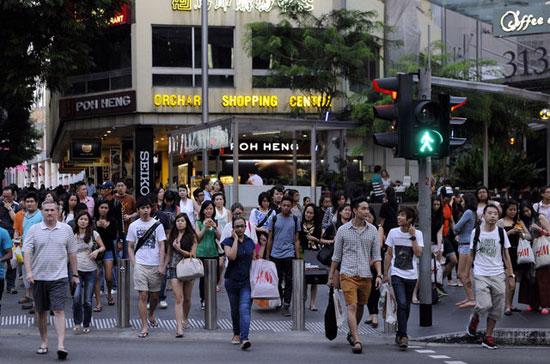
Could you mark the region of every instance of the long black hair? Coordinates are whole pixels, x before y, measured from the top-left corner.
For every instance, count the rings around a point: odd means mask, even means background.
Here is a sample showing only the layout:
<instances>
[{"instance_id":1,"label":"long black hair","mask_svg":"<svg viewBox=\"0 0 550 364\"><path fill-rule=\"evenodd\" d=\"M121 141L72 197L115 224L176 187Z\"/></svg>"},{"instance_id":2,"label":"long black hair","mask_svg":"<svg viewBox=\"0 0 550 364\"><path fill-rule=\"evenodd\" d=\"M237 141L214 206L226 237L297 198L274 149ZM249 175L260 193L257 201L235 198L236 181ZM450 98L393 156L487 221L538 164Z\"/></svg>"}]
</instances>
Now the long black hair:
<instances>
[{"instance_id":1,"label":"long black hair","mask_svg":"<svg viewBox=\"0 0 550 364\"><path fill-rule=\"evenodd\" d=\"M516 223L518 222L520 212L519 210L520 206L518 202L512 199L509 199L503 204L502 209L501 218L502 218L506 217L506 213L508 208L515 205L517 211L515 217L513 218L513 222Z\"/></svg>"},{"instance_id":2,"label":"long black hair","mask_svg":"<svg viewBox=\"0 0 550 364\"><path fill-rule=\"evenodd\" d=\"M202 203L199 213L199 221L204 222L205 218L205 213L204 215L205 210L208 206L212 206L213 210L213 214L211 218L213 220L217 223L215 218L216 214L216 209L214 204L213 201L209 200L207 200Z\"/></svg>"},{"instance_id":3,"label":"long black hair","mask_svg":"<svg viewBox=\"0 0 550 364\"><path fill-rule=\"evenodd\" d=\"M69 209L69 201L72 196L75 196L77 200L77 204L79 203L79 199L75 192L69 192L66 196L64 200L63 207L63 214L65 218L70 212ZM38 200L37 201L38 203ZM76 205L75 206L76 208Z\"/></svg>"},{"instance_id":4,"label":"long black hair","mask_svg":"<svg viewBox=\"0 0 550 364\"><path fill-rule=\"evenodd\" d=\"M87 226L85 232L83 240L85 243L89 243L92 237L92 232L93 228L92 227L93 223L92 218L88 212L89 211L81 211L76 215L75 220L74 218L75 224L73 230L74 234L79 234L80 230L79 226L78 225L78 220L83 216L87 216L89 221Z\"/></svg>"},{"instance_id":5,"label":"long black hair","mask_svg":"<svg viewBox=\"0 0 550 364\"><path fill-rule=\"evenodd\" d=\"M184 233L182 238L180 242L180 246L185 246L184 242L185 243L192 242L195 237L196 237L196 233L193 227L187 214L185 213L181 213L175 216L175 221L183 217L186 221L186 225ZM168 242L170 246L174 242L177 237L179 233L178 228L177 230L176 226L174 222L174 226L171 230L168 238Z\"/></svg>"}]
</instances>

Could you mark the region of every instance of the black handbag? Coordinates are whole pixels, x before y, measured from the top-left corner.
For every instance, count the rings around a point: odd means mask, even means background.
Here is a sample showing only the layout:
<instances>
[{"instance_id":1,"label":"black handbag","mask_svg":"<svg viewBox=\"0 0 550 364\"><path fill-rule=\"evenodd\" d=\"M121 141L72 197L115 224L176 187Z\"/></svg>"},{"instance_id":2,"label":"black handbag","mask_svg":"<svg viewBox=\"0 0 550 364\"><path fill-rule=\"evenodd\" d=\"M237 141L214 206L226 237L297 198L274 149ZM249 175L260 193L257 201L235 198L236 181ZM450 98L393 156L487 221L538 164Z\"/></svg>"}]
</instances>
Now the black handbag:
<instances>
[{"instance_id":1,"label":"black handbag","mask_svg":"<svg viewBox=\"0 0 550 364\"><path fill-rule=\"evenodd\" d=\"M324 318L325 330L325 334L326 338L332 341L337 337L338 329L336 319L336 315L334 303L333 299L334 289L333 287L330 287L329 293L328 298L329 296L328 304L326 309Z\"/></svg>"},{"instance_id":2,"label":"black handbag","mask_svg":"<svg viewBox=\"0 0 550 364\"><path fill-rule=\"evenodd\" d=\"M321 263L326 266L330 266L332 261L332 257L334 252L334 244L325 244L318 253L317 256L317 260Z\"/></svg>"}]
</instances>

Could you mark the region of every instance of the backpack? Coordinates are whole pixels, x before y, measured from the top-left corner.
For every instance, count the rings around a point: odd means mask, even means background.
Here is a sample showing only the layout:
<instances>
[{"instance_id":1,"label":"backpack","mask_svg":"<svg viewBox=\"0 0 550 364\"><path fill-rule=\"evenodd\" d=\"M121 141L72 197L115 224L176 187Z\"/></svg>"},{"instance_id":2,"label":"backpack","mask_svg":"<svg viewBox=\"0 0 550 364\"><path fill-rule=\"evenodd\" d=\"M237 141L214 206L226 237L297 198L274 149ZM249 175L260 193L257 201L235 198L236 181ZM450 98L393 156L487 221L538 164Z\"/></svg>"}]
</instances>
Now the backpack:
<instances>
[{"instance_id":1,"label":"backpack","mask_svg":"<svg viewBox=\"0 0 550 364\"><path fill-rule=\"evenodd\" d=\"M275 224L277 219L277 215L274 215L272 219L272 242L275 238ZM297 216L293 215L293 221L294 220L295 228L294 230L296 234L298 231L298 220Z\"/></svg>"},{"instance_id":2,"label":"backpack","mask_svg":"<svg viewBox=\"0 0 550 364\"><path fill-rule=\"evenodd\" d=\"M481 231L481 226L476 226L475 229L472 252L473 254L472 265L475 260L475 256L477 252L477 244L478 244ZM503 228L497 226L501 248L501 259L502 257L503 264L505 264L504 259L504 240L505 242L504 234L505 232Z\"/></svg>"}]
</instances>

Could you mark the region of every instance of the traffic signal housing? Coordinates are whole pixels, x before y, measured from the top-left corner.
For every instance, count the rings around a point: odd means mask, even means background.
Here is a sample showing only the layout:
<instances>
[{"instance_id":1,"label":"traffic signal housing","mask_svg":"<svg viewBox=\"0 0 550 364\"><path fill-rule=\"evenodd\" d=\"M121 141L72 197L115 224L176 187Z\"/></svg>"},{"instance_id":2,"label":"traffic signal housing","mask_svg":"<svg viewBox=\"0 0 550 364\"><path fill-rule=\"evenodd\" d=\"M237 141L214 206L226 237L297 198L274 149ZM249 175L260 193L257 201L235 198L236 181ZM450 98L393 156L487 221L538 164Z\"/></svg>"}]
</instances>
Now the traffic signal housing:
<instances>
[{"instance_id":1,"label":"traffic signal housing","mask_svg":"<svg viewBox=\"0 0 550 364\"><path fill-rule=\"evenodd\" d=\"M375 144L383 147L395 149L395 157L405 157L407 135L409 127L409 116L412 111L413 103L413 89L414 83L412 74L398 74L397 77L382 78L373 80L373 87L375 91L392 96L393 103L382 105L375 105L373 108L375 117L385 120L390 121L395 130L381 133L374 133L373 137Z\"/></svg>"},{"instance_id":2,"label":"traffic signal housing","mask_svg":"<svg viewBox=\"0 0 550 364\"><path fill-rule=\"evenodd\" d=\"M418 159L428 157L438 157L445 153L445 137L446 133L444 120L444 113L440 103L428 100L424 100L415 102L414 114L412 114L410 138L408 144L408 158L413 159Z\"/></svg>"}]
</instances>

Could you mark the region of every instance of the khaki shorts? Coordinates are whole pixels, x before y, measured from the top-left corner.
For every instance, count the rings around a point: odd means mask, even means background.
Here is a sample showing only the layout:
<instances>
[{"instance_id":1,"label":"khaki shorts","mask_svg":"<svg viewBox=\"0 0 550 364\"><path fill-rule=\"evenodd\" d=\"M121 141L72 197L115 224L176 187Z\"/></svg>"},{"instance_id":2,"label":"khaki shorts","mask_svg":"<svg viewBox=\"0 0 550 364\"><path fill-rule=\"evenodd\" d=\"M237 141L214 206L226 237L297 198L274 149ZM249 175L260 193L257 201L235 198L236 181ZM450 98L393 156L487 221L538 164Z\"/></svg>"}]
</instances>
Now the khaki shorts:
<instances>
[{"instance_id":1,"label":"khaki shorts","mask_svg":"<svg viewBox=\"0 0 550 364\"><path fill-rule=\"evenodd\" d=\"M474 276L474 289L476 304L474 310L479 316L487 312L488 317L496 321L502 318L504 312L505 306L506 278L504 273L496 276Z\"/></svg>"},{"instance_id":2,"label":"khaki shorts","mask_svg":"<svg viewBox=\"0 0 550 364\"><path fill-rule=\"evenodd\" d=\"M136 263L134 269L134 289L138 291L159 292L161 289L162 280L164 276L158 272L158 266L153 266L143 265Z\"/></svg>"},{"instance_id":3,"label":"khaki shorts","mask_svg":"<svg viewBox=\"0 0 550 364\"><path fill-rule=\"evenodd\" d=\"M372 283L371 278L365 278L356 276L352 277L340 274L340 285L342 290L344 294L344 298L347 305L355 304L364 305L368 303L368 299L370 294Z\"/></svg>"}]
</instances>

